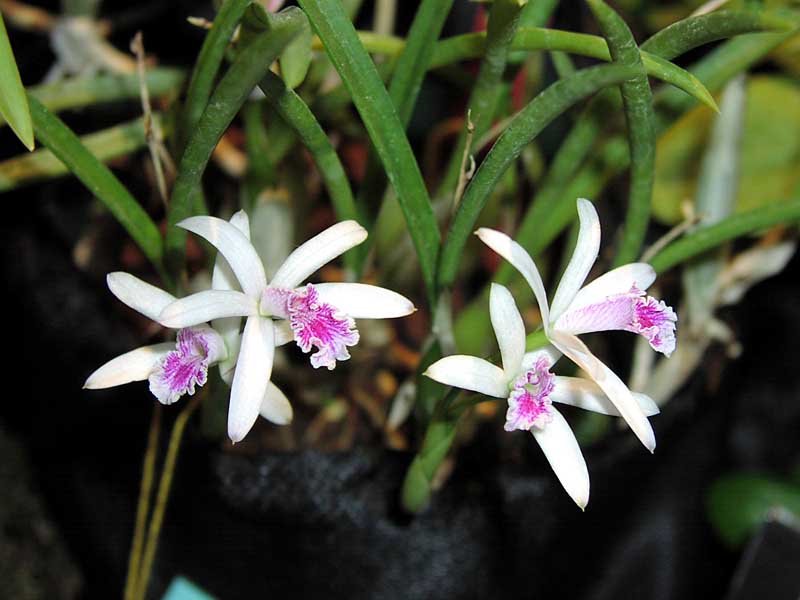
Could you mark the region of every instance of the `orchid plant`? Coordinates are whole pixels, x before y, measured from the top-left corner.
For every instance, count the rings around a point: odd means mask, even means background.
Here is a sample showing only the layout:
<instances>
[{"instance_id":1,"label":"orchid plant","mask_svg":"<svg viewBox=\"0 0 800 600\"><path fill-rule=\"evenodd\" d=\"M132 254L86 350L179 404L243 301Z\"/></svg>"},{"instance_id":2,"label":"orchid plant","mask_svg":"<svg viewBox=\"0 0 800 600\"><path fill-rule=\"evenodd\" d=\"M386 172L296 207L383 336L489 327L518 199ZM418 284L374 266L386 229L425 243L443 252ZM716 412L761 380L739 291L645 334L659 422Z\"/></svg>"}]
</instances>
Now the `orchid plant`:
<instances>
[{"instance_id":1,"label":"orchid plant","mask_svg":"<svg viewBox=\"0 0 800 600\"><path fill-rule=\"evenodd\" d=\"M291 406L283 393L270 381L275 347L294 340L304 353L318 348L310 358L312 366L331 369L350 356L347 348L360 341L354 318L390 318L408 315L416 309L411 301L396 292L373 285L349 283L300 284L322 266L366 239L366 230L353 220L335 224L291 252L268 283L262 261L250 240L249 218L242 210L228 222L215 217L193 217L178 224L204 238L219 249L212 280L212 288L179 299L128 274L111 274L108 281L113 293L131 307L169 328L179 329L177 347L172 351L170 343L144 347L116 358L91 375L84 386L94 390L150 377L150 390L166 405L206 382L208 366L220 362L221 376L232 385L227 429L231 441L239 442L247 435L259 414L276 424L287 424L292 418ZM241 316L246 318L243 333L239 332Z\"/></svg>"},{"instance_id":2,"label":"orchid plant","mask_svg":"<svg viewBox=\"0 0 800 600\"><path fill-rule=\"evenodd\" d=\"M502 285L492 284L490 294L490 318L499 346L502 363L502 369L481 358L463 355L453 355L438 360L428 368L424 374L440 383L473 391L495 398L506 398L508 402L505 431L523 430L531 432L565 490L581 509L585 508L589 499L589 478L586 464L576 439L567 421L552 402L570 405L601 414L619 416L620 412L598 384L587 379L554 375L552 370L561 354L552 346L525 353L526 338L523 320L509 290ZM632 394L639 411L646 416L657 414L660 410L650 398L642 394Z\"/></svg>"},{"instance_id":3,"label":"orchid plant","mask_svg":"<svg viewBox=\"0 0 800 600\"><path fill-rule=\"evenodd\" d=\"M592 203L585 199L578 199L577 206L580 226L575 248L554 295L552 306L549 305L542 278L532 258L518 243L499 231L482 228L475 233L483 242L511 263L523 276L532 289L540 310L545 334L554 347L587 373L609 398L646 448L652 452L656 444L654 432L644 413L626 385L615 373L595 356L577 336L585 333L613 330L629 331L645 336L653 349L668 356L675 349L675 326L677 319L675 312L663 302L646 295L646 290L655 280L655 271L647 263L630 263L608 272L583 287L585 280L598 255L600 243L599 217Z\"/></svg>"}]
</instances>

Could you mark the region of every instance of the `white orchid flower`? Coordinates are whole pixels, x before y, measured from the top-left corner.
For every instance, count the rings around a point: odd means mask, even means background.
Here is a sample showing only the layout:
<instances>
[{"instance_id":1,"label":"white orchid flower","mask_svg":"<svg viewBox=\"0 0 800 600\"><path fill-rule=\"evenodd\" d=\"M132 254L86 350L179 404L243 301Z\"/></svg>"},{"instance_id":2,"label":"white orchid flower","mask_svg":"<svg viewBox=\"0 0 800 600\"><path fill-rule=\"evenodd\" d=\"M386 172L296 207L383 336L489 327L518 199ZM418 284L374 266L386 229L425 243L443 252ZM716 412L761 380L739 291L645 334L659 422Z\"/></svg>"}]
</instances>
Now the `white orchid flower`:
<instances>
[{"instance_id":1,"label":"white orchid flower","mask_svg":"<svg viewBox=\"0 0 800 600\"><path fill-rule=\"evenodd\" d=\"M333 369L337 361L349 359L348 348L359 341L354 318L394 318L412 313L416 309L408 299L392 291L376 286L352 283L329 283L300 285L305 279L327 263L366 239L367 231L354 221L344 221L332 226L300 246L290 254L268 282L262 262L243 228L215 217L202 216L185 219L178 225L202 237L216 247L233 275L228 281L229 289L217 289L201 292L176 301L163 308L158 321L170 328L188 327L213 320L225 337L238 335L238 324L219 324L221 319L247 317L233 374L228 424L229 437L235 442L243 439L258 417L261 399L269 385L275 347L294 339L305 353L317 348L311 359L312 366ZM214 277L219 281L228 276L221 267ZM239 219L244 223L248 217L241 211Z\"/></svg>"},{"instance_id":2,"label":"white orchid flower","mask_svg":"<svg viewBox=\"0 0 800 600\"><path fill-rule=\"evenodd\" d=\"M556 376L550 370L561 355L552 347L525 353L525 332L522 318L509 291L502 285L492 283L490 295L490 318L500 349L502 369L479 357L463 355L448 356L432 364L424 374L441 383L508 400L505 431L527 430L532 433L565 490L582 510L589 500L589 479L586 464L576 439L566 420L554 406L553 402L567 404L607 415L620 416L619 411L600 387L592 381L580 378ZM632 394L638 410L647 415L658 414L658 408L650 398L641 394Z\"/></svg>"},{"instance_id":3,"label":"white orchid flower","mask_svg":"<svg viewBox=\"0 0 800 600\"><path fill-rule=\"evenodd\" d=\"M136 381L149 380L150 390L161 403L168 405L174 403L184 394L193 395L196 387L206 384L208 367L224 360L228 354L223 338L218 332L204 324L178 330L176 343L168 342L141 347L112 359L91 374L84 385L85 389L103 389ZM127 273L115 271L107 276L108 287L115 296L128 306L155 321L163 308L176 300L174 296Z\"/></svg>"},{"instance_id":4,"label":"white orchid flower","mask_svg":"<svg viewBox=\"0 0 800 600\"><path fill-rule=\"evenodd\" d=\"M624 330L644 335L654 349L668 355L675 349L676 314L669 306L645 295L646 289L654 282L656 275L652 267L645 263L631 263L615 269L597 278L587 285L583 284L598 255L601 235L598 215L591 202L578 198L577 205L580 227L575 249L558 286L550 307L542 280L534 261L524 249L507 235L491 229L481 228L476 233L481 240L511 263L524 277L532 289L539 305L545 333L550 342L588 374L611 400L642 443L652 452L656 444L652 427L628 388L615 373L593 355L577 335L592 332L612 330Z\"/></svg>"},{"instance_id":5,"label":"white orchid flower","mask_svg":"<svg viewBox=\"0 0 800 600\"><path fill-rule=\"evenodd\" d=\"M85 389L102 389L148 379L150 390L160 402L168 405L174 403L184 394L193 395L196 387L206 384L208 368L215 364L219 365L221 377L229 384L239 351L239 319L219 319L210 327L204 323L178 329L176 343L168 342L142 347L114 358L91 374L84 385ZM107 283L113 294L129 307L156 322L162 310L177 300L174 296L127 273L115 272L107 275ZM283 393L270 382L260 403L259 414L274 423L281 425L291 422L293 415L291 406ZM234 280L224 260L220 257L215 265L212 286L213 290L229 290ZM237 213L231 220L232 224L249 234L249 225L245 213Z\"/></svg>"}]
</instances>

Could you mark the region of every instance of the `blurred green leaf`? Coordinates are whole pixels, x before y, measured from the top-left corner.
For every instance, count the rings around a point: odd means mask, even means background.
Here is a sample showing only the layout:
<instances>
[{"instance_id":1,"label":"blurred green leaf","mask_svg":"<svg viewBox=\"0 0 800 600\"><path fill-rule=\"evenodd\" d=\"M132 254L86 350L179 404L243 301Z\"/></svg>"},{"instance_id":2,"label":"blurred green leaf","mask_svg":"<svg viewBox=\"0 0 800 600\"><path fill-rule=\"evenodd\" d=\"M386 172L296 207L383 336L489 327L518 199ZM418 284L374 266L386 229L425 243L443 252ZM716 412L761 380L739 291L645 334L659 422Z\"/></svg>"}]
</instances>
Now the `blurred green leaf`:
<instances>
[{"instance_id":1,"label":"blurred green leaf","mask_svg":"<svg viewBox=\"0 0 800 600\"><path fill-rule=\"evenodd\" d=\"M388 177L396 193L418 256L430 304L434 305L436 294L435 271L440 239L440 235L427 190L414 155L392 100L382 82L374 63L359 40L353 25L339 2L316 0L299 0L301 5L348 90L369 134L370 139L382 161Z\"/></svg>"},{"instance_id":2,"label":"blurred green leaf","mask_svg":"<svg viewBox=\"0 0 800 600\"><path fill-rule=\"evenodd\" d=\"M178 173L171 196L168 214L168 227L166 241L166 257L170 271L176 274L182 270L185 251L186 231L174 225L197 212L197 200L201 193L201 178L218 142L258 82L265 74L274 60L299 31L303 16L299 9L292 7L281 12L268 32L254 37L250 44L240 52L214 91L196 125L192 130L178 168Z\"/></svg>"},{"instance_id":3,"label":"blurred green leaf","mask_svg":"<svg viewBox=\"0 0 800 600\"><path fill-rule=\"evenodd\" d=\"M303 82L309 69L312 58L312 33L310 25L307 18L302 20L301 30L298 34L286 47L279 57L279 61L281 76L284 82L289 89L295 89Z\"/></svg>"},{"instance_id":4,"label":"blurred green leaf","mask_svg":"<svg viewBox=\"0 0 800 600\"><path fill-rule=\"evenodd\" d=\"M0 193L38 180L52 178L68 174L70 170L50 149L42 148L31 153L0 162ZM80 137L80 141L98 160L105 162L121 156L128 155L148 145L144 128L144 116L131 121ZM151 115L160 125L165 134L169 133L168 123L163 123L158 112Z\"/></svg>"},{"instance_id":5,"label":"blurred green leaf","mask_svg":"<svg viewBox=\"0 0 800 600\"><path fill-rule=\"evenodd\" d=\"M39 101L29 95L28 99L35 134L37 139L65 164L70 171L103 203L128 232L144 253L164 277L162 266L163 243L159 230L146 212L108 168L100 162L94 154L83 145L78 137L56 116L47 111Z\"/></svg>"},{"instance_id":6,"label":"blurred green leaf","mask_svg":"<svg viewBox=\"0 0 800 600\"><path fill-rule=\"evenodd\" d=\"M707 498L708 516L716 532L728 546L737 547L743 544L763 522L771 518L780 518L786 516L800 521L800 485L786 481L762 475L731 475L717 480L710 488Z\"/></svg>"},{"instance_id":7,"label":"blurred green leaf","mask_svg":"<svg viewBox=\"0 0 800 600\"><path fill-rule=\"evenodd\" d=\"M745 211L785 200L800 183L800 135L800 84L792 79L780 76L761 75L751 77L747 85L747 95L743 131L736 211ZM680 206L683 201L694 196L699 168L712 121L712 112L700 106L681 118L657 143L656 182L654 194L654 216L664 223L677 223L682 219Z\"/></svg>"},{"instance_id":8,"label":"blurred green leaf","mask_svg":"<svg viewBox=\"0 0 800 600\"><path fill-rule=\"evenodd\" d=\"M22 143L30 150L34 150L34 133L25 90L22 84L17 66L2 16L0 13L0 114L10 126Z\"/></svg>"}]
</instances>

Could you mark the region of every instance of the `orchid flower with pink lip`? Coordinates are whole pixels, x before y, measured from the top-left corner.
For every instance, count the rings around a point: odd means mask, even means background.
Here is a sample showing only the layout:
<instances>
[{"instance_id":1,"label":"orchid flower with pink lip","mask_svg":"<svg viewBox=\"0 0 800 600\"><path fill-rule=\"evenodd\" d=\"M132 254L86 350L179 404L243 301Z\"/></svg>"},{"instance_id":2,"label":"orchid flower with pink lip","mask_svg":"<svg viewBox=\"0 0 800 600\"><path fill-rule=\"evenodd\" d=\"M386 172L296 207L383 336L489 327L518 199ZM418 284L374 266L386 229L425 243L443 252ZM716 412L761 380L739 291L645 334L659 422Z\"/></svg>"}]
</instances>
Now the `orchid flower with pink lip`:
<instances>
[{"instance_id":1,"label":"orchid flower with pink lip","mask_svg":"<svg viewBox=\"0 0 800 600\"><path fill-rule=\"evenodd\" d=\"M141 347L112 359L89 376L83 388L100 389L116 386L135 381L148 380L150 390L161 403L169 405L175 402L184 394L193 395L196 387L206 384L208 368L225 360L228 354L224 340L218 332L203 323L192 327L179 329L175 343L167 342ZM176 300L174 296L127 273L115 272L107 275L107 283L113 294L125 304L151 319L156 320L162 309Z\"/></svg>"},{"instance_id":2,"label":"orchid flower with pink lip","mask_svg":"<svg viewBox=\"0 0 800 600\"><path fill-rule=\"evenodd\" d=\"M641 334L646 337L654 349L668 355L674 350L676 314L669 306L645 295L646 289L655 281L656 273L647 263L629 263L613 270L582 286L598 255L600 242L600 227L598 215L591 202L578 198L577 205L580 227L575 249L558 286L551 306L548 302L543 283L534 261L524 249L507 235L491 229L481 228L476 233L481 240L511 263L524 277L532 289L539 305L545 333L550 342L590 376L614 404L642 443L652 452L656 443L652 427L628 388L613 371L595 357L577 336L584 333L612 330L623 330Z\"/></svg>"},{"instance_id":3,"label":"orchid flower with pink lip","mask_svg":"<svg viewBox=\"0 0 800 600\"><path fill-rule=\"evenodd\" d=\"M145 346L116 357L91 374L84 385L85 389L102 389L148 379L151 391L162 404L172 404L185 394L193 395L196 387L206 384L208 368L217 363L223 380L230 384L239 344L238 320L219 319L210 327L204 323L178 329L176 343L168 342ZM174 296L127 273L115 272L107 275L107 283L113 294L125 304L156 322L162 310L177 300ZM259 407L259 415L276 424L283 425L292 421L292 408L284 394L270 382L265 391ZM212 288L220 290L230 289L231 278L222 258L215 265ZM246 215L237 213L231 221L235 226L249 230Z\"/></svg>"},{"instance_id":4,"label":"orchid flower with pink lip","mask_svg":"<svg viewBox=\"0 0 800 600\"><path fill-rule=\"evenodd\" d=\"M390 318L408 315L416 309L408 299L394 292L380 287L354 283L329 283L300 285L305 279L327 263L366 239L367 231L353 220L335 224L301 245L290 254L268 282L262 261L243 229L216 217L200 216L184 220L178 225L204 238L218 249L233 276L228 281L229 289L211 289L177 300L164 308L159 316L159 322L168 327L189 327L208 321L218 324L221 319L246 317L231 382L232 387L228 423L228 435L234 443L244 438L258 416L261 399L269 383L275 347L294 339L304 352L316 351L310 358L315 369L324 366L332 370L338 361L349 359L349 348L360 340L354 318ZM233 321L221 326L225 336L238 334L238 326Z\"/></svg>"},{"instance_id":5,"label":"orchid flower with pink lip","mask_svg":"<svg viewBox=\"0 0 800 600\"><path fill-rule=\"evenodd\" d=\"M590 380L555 375L550 371L560 356L559 352L550 347L526 353L524 323L511 294L504 286L492 283L490 295L490 318L500 349L502 369L481 358L464 355L454 355L443 358L428 367L425 375L441 383L508 400L505 431L522 430L530 431L540 446L563 487L581 509L585 508L589 498L589 478L585 461L571 428L553 403L566 404L607 415L620 416L619 411L600 387ZM658 414L658 408L650 398L642 394L633 394L632 398L637 404L637 410L646 415Z\"/></svg>"}]
</instances>

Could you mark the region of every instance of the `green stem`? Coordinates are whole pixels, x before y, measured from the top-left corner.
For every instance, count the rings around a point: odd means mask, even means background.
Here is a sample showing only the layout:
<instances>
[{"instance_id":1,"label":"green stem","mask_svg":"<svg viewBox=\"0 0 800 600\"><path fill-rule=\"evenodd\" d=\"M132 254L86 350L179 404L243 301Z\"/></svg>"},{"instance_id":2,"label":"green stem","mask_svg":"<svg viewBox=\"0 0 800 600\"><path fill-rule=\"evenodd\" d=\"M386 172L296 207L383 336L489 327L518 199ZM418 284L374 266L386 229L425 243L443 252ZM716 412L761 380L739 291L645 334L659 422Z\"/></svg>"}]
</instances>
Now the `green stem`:
<instances>
[{"instance_id":1,"label":"green stem","mask_svg":"<svg viewBox=\"0 0 800 600\"><path fill-rule=\"evenodd\" d=\"M160 403L154 403L153 413L149 429L148 439L142 467L142 475L135 522L135 526L129 558L124 594L124 600L134 600L137 587L139 570L141 561L145 530L152 492L155 468L155 458L161 426L161 418L162 408Z\"/></svg>"},{"instance_id":2,"label":"green stem","mask_svg":"<svg viewBox=\"0 0 800 600\"><path fill-rule=\"evenodd\" d=\"M205 395L204 393L199 393L191 398L176 418L171 434L157 492L156 499L147 534L147 539L141 562L141 567L137 581L136 592L133 597L137 600L145 600L149 581L158 545L158 540L167 506L171 487L183 434L189 419Z\"/></svg>"}]
</instances>

